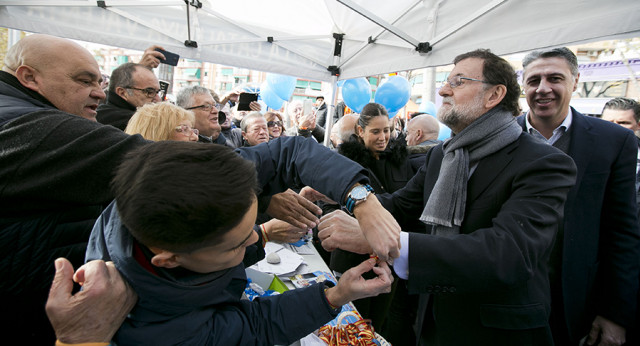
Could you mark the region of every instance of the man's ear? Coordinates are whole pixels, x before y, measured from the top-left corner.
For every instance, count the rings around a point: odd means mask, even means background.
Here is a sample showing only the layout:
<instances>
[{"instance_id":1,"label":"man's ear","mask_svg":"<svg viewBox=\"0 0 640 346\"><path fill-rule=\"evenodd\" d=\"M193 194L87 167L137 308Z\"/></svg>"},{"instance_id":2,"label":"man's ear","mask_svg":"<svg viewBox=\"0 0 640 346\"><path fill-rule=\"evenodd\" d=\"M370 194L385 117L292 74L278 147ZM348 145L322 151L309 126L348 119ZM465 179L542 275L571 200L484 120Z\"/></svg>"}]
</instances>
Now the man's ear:
<instances>
[{"instance_id":1,"label":"man's ear","mask_svg":"<svg viewBox=\"0 0 640 346\"><path fill-rule=\"evenodd\" d=\"M417 129L416 132L416 138L419 140L421 140L424 133L423 130L419 129Z\"/></svg>"},{"instance_id":2,"label":"man's ear","mask_svg":"<svg viewBox=\"0 0 640 346\"><path fill-rule=\"evenodd\" d=\"M22 85L31 90L38 92L40 92L40 86L38 81L39 79L39 72L30 66L26 65L20 65L16 70L16 77Z\"/></svg>"},{"instance_id":3,"label":"man's ear","mask_svg":"<svg viewBox=\"0 0 640 346\"><path fill-rule=\"evenodd\" d=\"M115 91L117 95L126 100L127 100L127 98L128 94L126 89L122 87L116 87Z\"/></svg>"},{"instance_id":4,"label":"man's ear","mask_svg":"<svg viewBox=\"0 0 640 346\"><path fill-rule=\"evenodd\" d=\"M156 255L151 258L151 262L155 267L171 268L175 268L181 265L177 262L177 256L173 253L165 250L151 249Z\"/></svg>"},{"instance_id":5,"label":"man's ear","mask_svg":"<svg viewBox=\"0 0 640 346\"><path fill-rule=\"evenodd\" d=\"M500 85L495 85L490 92L488 99L486 100L485 107L488 109L494 108L496 106L503 100L506 95L506 90L507 92L506 86L499 84Z\"/></svg>"}]
</instances>

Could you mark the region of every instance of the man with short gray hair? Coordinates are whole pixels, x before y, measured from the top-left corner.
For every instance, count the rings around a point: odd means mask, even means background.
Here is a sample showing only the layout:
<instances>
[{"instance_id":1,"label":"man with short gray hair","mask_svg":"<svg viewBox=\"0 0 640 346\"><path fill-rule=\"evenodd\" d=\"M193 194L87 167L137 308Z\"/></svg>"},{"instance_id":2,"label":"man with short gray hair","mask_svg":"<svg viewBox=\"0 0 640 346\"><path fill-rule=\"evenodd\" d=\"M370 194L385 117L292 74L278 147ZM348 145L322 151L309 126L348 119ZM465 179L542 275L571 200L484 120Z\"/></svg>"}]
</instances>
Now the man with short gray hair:
<instances>
[{"instance_id":1,"label":"man with short gray hair","mask_svg":"<svg viewBox=\"0 0 640 346\"><path fill-rule=\"evenodd\" d=\"M263 143L269 142L269 134L266 120L263 115L259 112L251 112L242 119L241 123L241 127L243 138L245 143L244 146L254 146Z\"/></svg>"},{"instance_id":2,"label":"man with short gray hair","mask_svg":"<svg viewBox=\"0 0 640 346\"><path fill-rule=\"evenodd\" d=\"M194 112L196 120L194 126L199 131L198 140L200 142L220 144L235 147L229 144L225 136L221 134L221 123L225 123L226 115L219 112L220 105L216 103L209 89L199 86L191 86L180 90L176 97L176 104L183 108Z\"/></svg>"}]
</instances>

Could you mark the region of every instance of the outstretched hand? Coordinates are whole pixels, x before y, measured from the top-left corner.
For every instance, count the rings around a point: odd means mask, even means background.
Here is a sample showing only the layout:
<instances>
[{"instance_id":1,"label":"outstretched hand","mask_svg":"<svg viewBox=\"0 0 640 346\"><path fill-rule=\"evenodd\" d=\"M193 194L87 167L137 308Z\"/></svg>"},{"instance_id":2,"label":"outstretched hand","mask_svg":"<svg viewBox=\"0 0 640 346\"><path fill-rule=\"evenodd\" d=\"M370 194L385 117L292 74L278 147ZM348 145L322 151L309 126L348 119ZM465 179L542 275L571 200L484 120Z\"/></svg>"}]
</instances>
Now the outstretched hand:
<instances>
[{"instance_id":1,"label":"outstretched hand","mask_svg":"<svg viewBox=\"0 0 640 346\"><path fill-rule=\"evenodd\" d=\"M341 306L351 301L368 297L376 296L382 293L387 293L391 292L391 285L393 281L393 277L391 271L386 262L381 262L376 265L376 259L370 258L359 265L348 270L341 276L336 286L328 289L326 292L327 299L335 306ZM363 274L372 270L377 275L375 278L367 280L362 277Z\"/></svg>"},{"instance_id":2,"label":"outstretched hand","mask_svg":"<svg viewBox=\"0 0 640 346\"><path fill-rule=\"evenodd\" d=\"M266 211L267 214L274 218L276 218L286 222L298 228L312 228L316 226L319 221L316 215L320 215L322 211L319 207L290 189L286 190L288 191L273 195Z\"/></svg>"},{"instance_id":3,"label":"outstretched hand","mask_svg":"<svg viewBox=\"0 0 640 346\"><path fill-rule=\"evenodd\" d=\"M338 248L347 251L360 254L369 254L373 252L358 223L358 221L341 210L337 210L321 217L318 227L318 236L321 241L323 248L328 251L332 251Z\"/></svg>"},{"instance_id":4,"label":"outstretched hand","mask_svg":"<svg viewBox=\"0 0 640 346\"><path fill-rule=\"evenodd\" d=\"M299 193L299 194L308 200L312 202L322 201L331 204L338 204L323 194L308 186L304 186Z\"/></svg>"},{"instance_id":5,"label":"outstretched hand","mask_svg":"<svg viewBox=\"0 0 640 346\"><path fill-rule=\"evenodd\" d=\"M308 232L309 228L299 228L292 225L284 221L276 219L273 219L263 224L269 240L282 243L294 243L298 241Z\"/></svg>"},{"instance_id":6,"label":"outstretched hand","mask_svg":"<svg viewBox=\"0 0 640 346\"><path fill-rule=\"evenodd\" d=\"M398 257L400 253L400 233L401 229L394 217L383 207L375 196L370 196L369 198L355 206L353 212L367 241L372 248L374 253L382 260L385 261Z\"/></svg>"},{"instance_id":7,"label":"outstretched hand","mask_svg":"<svg viewBox=\"0 0 640 346\"><path fill-rule=\"evenodd\" d=\"M55 261L56 271L46 306L46 312L58 338L61 342L68 343L109 342L137 301L137 295L132 289L122 278L112 262L106 262L99 260L92 261L80 267L74 275L73 268L70 262L63 258L59 258ZM72 296L73 280L83 286L83 290Z\"/></svg>"}]
</instances>

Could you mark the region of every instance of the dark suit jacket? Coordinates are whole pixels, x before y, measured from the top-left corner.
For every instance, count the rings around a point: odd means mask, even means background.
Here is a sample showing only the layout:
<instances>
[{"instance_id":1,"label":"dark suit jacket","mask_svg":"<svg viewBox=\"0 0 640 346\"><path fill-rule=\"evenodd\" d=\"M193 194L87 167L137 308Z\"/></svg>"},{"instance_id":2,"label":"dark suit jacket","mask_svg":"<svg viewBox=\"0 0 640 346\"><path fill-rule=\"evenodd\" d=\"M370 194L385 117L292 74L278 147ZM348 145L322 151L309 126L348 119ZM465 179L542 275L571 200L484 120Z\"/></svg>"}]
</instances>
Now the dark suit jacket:
<instances>
[{"instance_id":1,"label":"dark suit jacket","mask_svg":"<svg viewBox=\"0 0 640 346\"><path fill-rule=\"evenodd\" d=\"M640 239L636 209L635 184L635 172L637 156L637 140L632 132L618 125L580 114L572 108L571 138L568 153L574 160L578 170L576 183L569 193L565 207L564 232L562 252L562 291L566 321L571 338L576 342L589 332L590 325L597 314L628 328L634 320L638 286L638 267L640 259ZM525 115L518 117L518 122L525 128Z\"/></svg>"},{"instance_id":2,"label":"dark suit jacket","mask_svg":"<svg viewBox=\"0 0 640 346\"><path fill-rule=\"evenodd\" d=\"M435 331L436 343L442 345L544 345L552 343L548 319L550 308L550 299L547 263L562 212L567 193L575 180L575 166L570 158L559 150L538 141L529 135L522 134L517 141L481 160L469 180L466 208L460 235L448 237L411 233L409 239L409 293L422 294L417 324L419 334L429 293L433 296L433 314L436 323L424 334ZM380 196L381 202L403 224L407 221L419 217L439 175L443 152L441 143L427 153L427 162L404 188L389 196Z\"/></svg>"}]
</instances>

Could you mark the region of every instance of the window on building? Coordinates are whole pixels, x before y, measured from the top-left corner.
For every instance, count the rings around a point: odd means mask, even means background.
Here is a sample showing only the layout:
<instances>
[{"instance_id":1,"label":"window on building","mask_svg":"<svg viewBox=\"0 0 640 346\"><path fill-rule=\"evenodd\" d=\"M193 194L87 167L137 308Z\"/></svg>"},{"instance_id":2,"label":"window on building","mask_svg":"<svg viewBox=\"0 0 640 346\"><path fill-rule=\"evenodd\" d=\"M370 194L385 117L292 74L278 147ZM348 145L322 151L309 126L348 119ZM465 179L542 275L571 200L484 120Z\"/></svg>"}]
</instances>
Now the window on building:
<instances>
[{"instance_id":1,"label":"window on building","mask_svg":"<svg viewBox=\"0 0 640 346\"><path fill-rule=\"evenodd\" d=\"M318 91L322 89L322 87L321 82L309 82L309 85L312 90L314 90Z\"/></svg>"}]
</instances>

